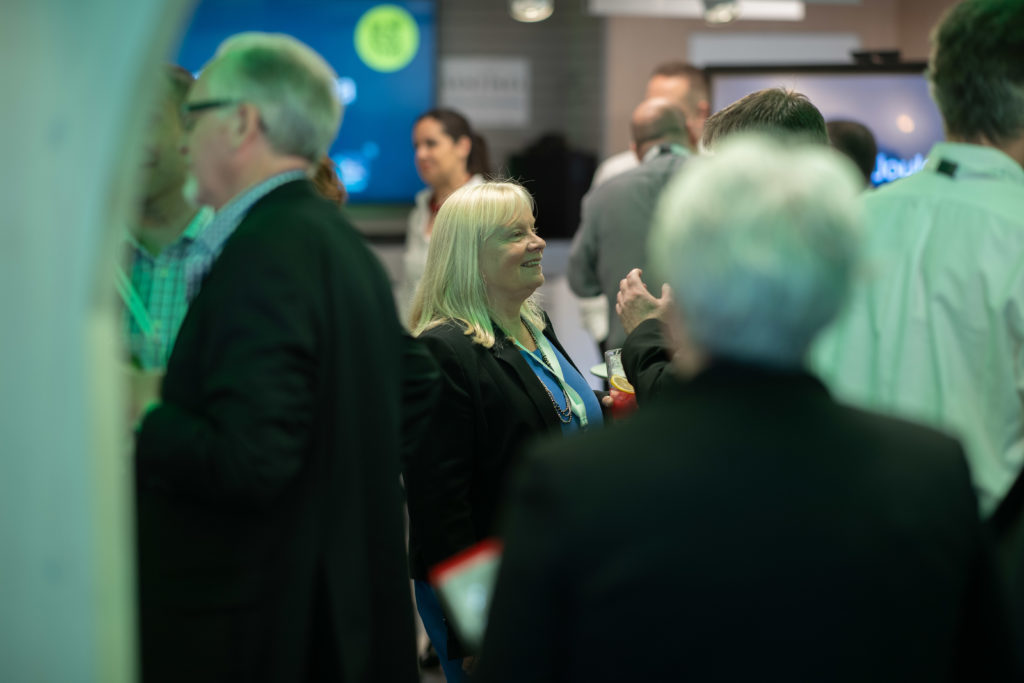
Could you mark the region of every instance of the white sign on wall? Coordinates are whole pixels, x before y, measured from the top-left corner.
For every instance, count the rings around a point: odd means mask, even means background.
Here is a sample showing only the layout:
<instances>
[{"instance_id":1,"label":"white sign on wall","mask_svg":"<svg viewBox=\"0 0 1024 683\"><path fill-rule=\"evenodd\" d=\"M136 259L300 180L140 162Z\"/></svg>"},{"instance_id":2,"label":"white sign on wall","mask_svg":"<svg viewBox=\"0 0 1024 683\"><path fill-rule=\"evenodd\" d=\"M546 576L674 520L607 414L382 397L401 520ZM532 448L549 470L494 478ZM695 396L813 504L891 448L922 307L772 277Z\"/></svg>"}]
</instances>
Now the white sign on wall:
<instances>
[{"instance_id":1,"label":"white sign on wall","mask_svg":"<svg viewBox=\"0 0 1024 683\"><path fill-rule=\"evenodd\" d=\"M709 33L698 32L690 35L688 42L688 58L691 63L701 66L712 65L720 66L765 64L782 65L819 64L852 64L851 52L861 48L860 37L854 33L759 33L755 32Z\"/></svg>"},{"instance_id":2,"label":"white sign on wall","mask_svg":"<svg viewBox=\"0 0 1024 683\"><path fill-rule=\"evenodd\" d=\"M498 127L521 128L530 124L530 66L527 58L515 57L480 57L463 56L442 58L440 72L440 106L453 108L465 114L474 128Z\"/></svg>"}]
</instances>

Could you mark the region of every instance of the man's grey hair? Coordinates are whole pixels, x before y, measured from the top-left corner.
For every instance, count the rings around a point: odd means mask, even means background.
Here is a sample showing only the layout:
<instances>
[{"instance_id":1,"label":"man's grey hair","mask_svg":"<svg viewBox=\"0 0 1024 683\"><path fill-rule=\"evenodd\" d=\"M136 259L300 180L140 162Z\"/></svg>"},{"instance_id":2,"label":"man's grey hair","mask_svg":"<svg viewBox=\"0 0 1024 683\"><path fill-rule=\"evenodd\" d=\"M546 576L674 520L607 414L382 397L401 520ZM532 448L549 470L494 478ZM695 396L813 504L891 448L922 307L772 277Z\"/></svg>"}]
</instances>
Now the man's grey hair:
<instances>
[{"instance_id":1,"label":"man's grey hair","mask_svg":"<svg viewBox=\"0 0 1024 683\"><path fill-rule=\"evenodd\" d=\"M948 12L932 34L932 50L927 73L933 97L944 119L947 134L975 143L984 138L999 147L1024 135L1024 2L1017 0L967 0L955 6Z\"/></svg>"},{"instance_id":2,"label":"man's grey hair","mask_svg":"<svg viewBox=\"0 0 1024 683\"><path fill-rule=\"evenodd\" d=\"M316 163L325 155L336 136L341 122L342 106L337 96L337 75L324 59L312 49L289 35L252 32L234 35L222 43L213 59L205 68L212 97L242 101L254 104L259 110L266 137L273 149L279 153L302 157Z\"/></svg>"},{"instance_id":3,"label":"man's grey hair","mask_svg":"<svg viewBox=\"0 0 1024 683\"><path fill-rule=\"evenodd\" d=\"M668 185L657 206L649 247L649 259L655 274L673 287L673 297L692 340L710 355L779 367L799 367L814 336L836 315L847 293L855 265L860 221L857 198L862 185L854 165L836 152L822 145L801 144L750 134L738 134L718 147L715 155L692 160Z\"/></svg>"}]
</instances>

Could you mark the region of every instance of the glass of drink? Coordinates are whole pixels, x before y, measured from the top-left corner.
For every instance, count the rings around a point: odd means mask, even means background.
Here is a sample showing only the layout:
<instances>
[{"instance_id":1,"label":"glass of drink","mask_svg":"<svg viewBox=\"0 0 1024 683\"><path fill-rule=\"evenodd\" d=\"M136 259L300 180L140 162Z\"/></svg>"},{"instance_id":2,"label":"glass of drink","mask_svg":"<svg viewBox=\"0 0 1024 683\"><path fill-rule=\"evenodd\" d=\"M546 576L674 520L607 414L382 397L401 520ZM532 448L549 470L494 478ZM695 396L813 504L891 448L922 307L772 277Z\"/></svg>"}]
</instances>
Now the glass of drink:
<instances>
[{"instance_id":1,"label":"glass of drink","mask_svg":"<svg viewBox=\"0 0 1024 683\"><path fill-rule=\"evenodd\" d=\"M635 411L637 407L634 388L626 377L621 358L622 348L617 348L605 351L605 360L613 405L611 410L613 417L620 418L628 415Z\"/></svg>"}]
</instances>

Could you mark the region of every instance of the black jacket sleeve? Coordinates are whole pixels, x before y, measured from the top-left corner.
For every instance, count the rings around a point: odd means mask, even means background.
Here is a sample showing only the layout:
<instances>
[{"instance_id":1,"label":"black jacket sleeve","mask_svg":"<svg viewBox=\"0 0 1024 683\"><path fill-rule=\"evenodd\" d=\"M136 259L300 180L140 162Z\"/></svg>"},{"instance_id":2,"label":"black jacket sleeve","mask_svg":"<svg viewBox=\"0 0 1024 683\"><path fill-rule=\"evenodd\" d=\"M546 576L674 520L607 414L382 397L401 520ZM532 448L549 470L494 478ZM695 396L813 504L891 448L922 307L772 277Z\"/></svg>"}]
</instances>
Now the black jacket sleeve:
<instances>
[{"instance_id":1,"label":"black jacket sleeve","mask_svg":"<svg viewBox=\"0 0 1024 683\"><path fill-rule=\"evenodd\" d=\"M653 319L642 321L627 337L622 348L622 359L627 378L635 387L638 404L642 405L663 392L668 385L673 383L671 369L671 355L665 344L665 340L660 321Z\"/></svg>"}]
</instances>

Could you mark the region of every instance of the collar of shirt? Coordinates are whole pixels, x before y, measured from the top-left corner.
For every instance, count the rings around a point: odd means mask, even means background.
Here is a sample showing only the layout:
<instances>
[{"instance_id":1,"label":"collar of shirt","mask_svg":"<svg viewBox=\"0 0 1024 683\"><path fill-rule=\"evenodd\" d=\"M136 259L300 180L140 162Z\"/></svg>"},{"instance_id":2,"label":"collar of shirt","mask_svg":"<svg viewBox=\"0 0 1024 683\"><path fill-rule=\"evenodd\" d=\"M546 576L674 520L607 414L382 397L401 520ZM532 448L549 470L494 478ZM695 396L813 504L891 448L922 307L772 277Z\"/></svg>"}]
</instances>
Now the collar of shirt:
<instances>
[{"instance_id":1,"label":"collar of shirt","mask_svg":"<svg viewBox=\"0 0 1024 683\"><path fill-rule=\"evenodd\" d=\"M940 171L956 178L978 178L985 177L1024 184L1024 168L1004 152L992 147L966 143L941 142L934 144L923 169L934 172Z\"/></svg>"},{"instance_id":2,"label":"collar of shirt","mask_svg":"<svg viewBox=\"0 0 1024 683\"><path fill-rule=\"evenodd\" d=\"M186 247L195 241L214 217L214 212L212 208L207 206L202 206L194 215L180 236L168 248L181 244ZM125 238L128 245L133 248L136 253L152 259L151 255L130 231L126 231Z\"/></svg>"},{"instance_id":3,"label":"collar of shirt","mask_svg":"<svg viewBox=\"0 0 1024 683\"><path fill-rule=\"evenodd\" d=\"M644 155L642 162L645 163L663 154L673 154L681 156L686 156L690 155L690 151L682 145L677 143L662 143L649 149Z\"/></svg>"},{"instance_id":4,"label":"collar of shirt","mask_svg":"<svg viewBox=\"0 0 1024 683\"><path fill-rule=\"evenodd\" d=\"M285 184L297 180L309 178L305 170L292 170L273 176L242 192L217 211L212 221L196 240L215 258L219 254L227 240L239 225L253 205L272 191Z\"/></svg>"}]
</instances>

